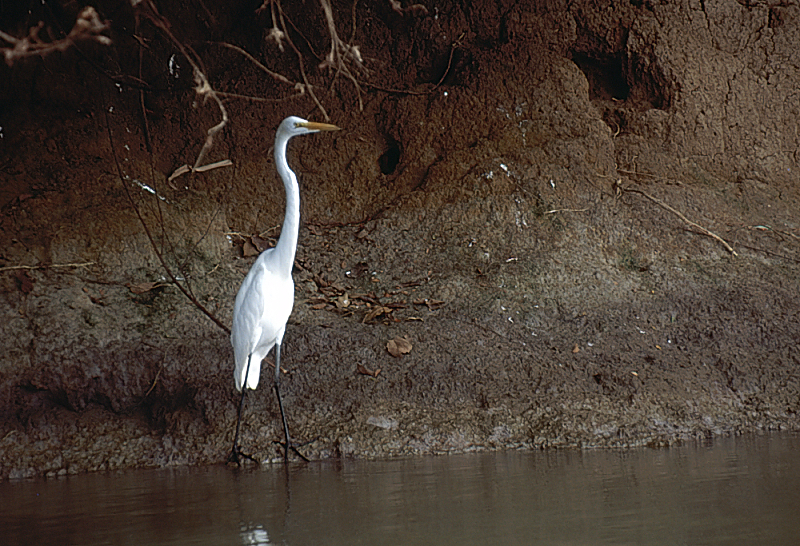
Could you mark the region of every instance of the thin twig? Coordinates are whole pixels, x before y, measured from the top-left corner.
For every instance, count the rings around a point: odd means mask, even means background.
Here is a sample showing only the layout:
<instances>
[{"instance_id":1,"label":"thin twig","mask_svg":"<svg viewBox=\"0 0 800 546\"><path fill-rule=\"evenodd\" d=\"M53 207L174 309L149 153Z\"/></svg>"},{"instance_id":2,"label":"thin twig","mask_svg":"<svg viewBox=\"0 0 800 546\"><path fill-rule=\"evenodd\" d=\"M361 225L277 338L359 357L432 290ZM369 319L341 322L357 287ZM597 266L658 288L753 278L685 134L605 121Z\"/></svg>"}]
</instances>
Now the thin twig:
<instances>
[{"instance_id":1,"label":"thin twig","mask_svg":"<svg viewBox=\"0 0 800 546\"><path fill-rule=\"evenodd\" d=\"M282 83L292 86L297 84L286 77L286 76L271 70L260 62L248 52L238 46L225 42L212 42L212 44L218 45L232 50L242 55L255 65L274 79Z\"/></svg>"},{"instance_id":2,"label":"thin twig","mask_svg":"<svg viewBox=\"0 0 800 546\"><path fill-rule=\"evenodd\" d=\"M196 172L200 173L219 168L234 165L231 161L227 159L198 167L191 167L186 164L183 165L174 171L168 178L168 182L172 182L176 178L188 172Z\"/></svg>"},{"instance_id":3,"label":"thin twig","mask_svg":"<svg viewBox=\"0 0 800 546\"><path fill-rule=\"evenodd\" d=\"M585 212L589 210L588 208L583 208L585 209L555 209L546 211L542 214L552 214L566 212Z\"/></svg>"},{"instance_id":4,"label":"thin twig","mask_svg":"<svg viewBox=\"0 0 800 546\"><path fill-rule=\"evenodd\" d=\"M796 240L800 240L800 236L794 234L786 231L775 229L770 226L766 225L758 225L756 226L751 226L750 229L755 229L761 231L767 231L790 237Z\"/></svg>"},{"instance_id":5,"label":"thin twig","mask_svg":"<svg viewBox=\"0 0 800 546\"><path fill-rule=\"evenodd\" d=\"M146 393L145 392L144 398L147 398L151 392L152 392L156 385L160 375L163 369L163 361L162 359L162 364L159 368L157 373L150 387Z\"/></svg>"},{"instance_id":6,"label":"thin twig","mask_svg":"<svg viewBox=\"0 0 800 546\"><path fill-rule=\"evenodd\" d=\"M158 186L156 182L156 176L155 163L153 157L153 150L147 113L145 105L145 88L140 86L139 93L139 104L142 126L149 159L149 166L151 183L156 191L156 195L158 195ZM155 209L159 221L161 249L156 251L163 255L165 247L168 247L170 252L174 255L178 254L166 229L166 224L161 199L155 200ZM139 78L142 79L143 49L147 46L140 41L139 46ZM179 266L178 273L186 281L186 288L189 293L193 295L192 287L188 280L189 276L183 271L182 266ZM135 18L135 35L139 34L141 18L138 11ZM147 18L152 21L154 16L151 15ZM159 16L156 12L155 16ZM171 178L168 182L172 182Z\"/></svg>"},{"instance_id":7,"label":"thin twig","mask_svg":"<svg viewBox=\"0 0 800 546\"><path fill-rule=\"evenodd\" d=\"M351 33L350 37L349 42L354 42L355 38L356 30L357 26L356 17L356 8L359 0L354 0L351 10Z\"/></svg>"},{"instance_id":8,"label":"thin twig","mask_svg":"<svg viewBox=\"0 0 800 546\"><path fill-rule=\"evenodd\" d=\"M629 188L622 188L622 191L627 192L636 193L642 195L666 210L673 213L686 223L698 230L703 234L708 236L720 242L733 256L738 257L737 252L723 239L709 230L690 220L680 212L665 203L661 200L641 190Z\"/></svg>"},{"instance_id":9,"label":"thin twig","mask_svg":"<svg viewBox=\"0 0 800 546\"><path fill-rule=\"evenodd\" d=\"M290 96L278 98L272 98L258 97L220 91L217 91L218 96L228 99L235 99L266 103L278 103L290 101L304 96L304 85L298 82L295 85L295 89L300 90L295 94Z\"/></svg>"},{"instance_id":10,"label":"thin twig","mask_svg":"<svg viewBox=\"0 0 800 546\"><path fill-rule=\"evenodd\" d=\"M4 271L19 270L36 270L40 269L63 268L74 267L74 268L91 266L96 264L96 262L85 262L83 263L52 264L36 265L37 266L21 265L0 267L0 272Z\"/></svg>"}]
</instances>

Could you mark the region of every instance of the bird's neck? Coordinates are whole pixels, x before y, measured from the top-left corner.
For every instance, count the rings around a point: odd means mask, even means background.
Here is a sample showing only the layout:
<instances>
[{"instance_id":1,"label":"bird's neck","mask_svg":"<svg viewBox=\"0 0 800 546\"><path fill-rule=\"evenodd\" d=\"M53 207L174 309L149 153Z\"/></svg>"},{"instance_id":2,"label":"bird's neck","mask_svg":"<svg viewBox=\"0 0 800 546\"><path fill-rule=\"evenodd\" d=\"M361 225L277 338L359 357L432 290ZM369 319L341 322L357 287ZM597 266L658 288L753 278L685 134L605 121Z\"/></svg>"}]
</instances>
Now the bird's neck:
<instances>
[{"instance_id":1,"label":"bird's neck","mask_svg":"<svg viewBox=\"0 0 800 546\"><path fill-rule=\"evenodd\" d=\"M281 266L289 269L283 272L286 276L290 275L294 261L298 239L300 208L299 188L296 176L289 168L286 156L286 150L276 147L275 154L275 165L284 182L286 201L285 216L280 236L274 251L282 258L277 261ZM285 177L282 173L286 173Z\"/></svg>"}]
</instances>

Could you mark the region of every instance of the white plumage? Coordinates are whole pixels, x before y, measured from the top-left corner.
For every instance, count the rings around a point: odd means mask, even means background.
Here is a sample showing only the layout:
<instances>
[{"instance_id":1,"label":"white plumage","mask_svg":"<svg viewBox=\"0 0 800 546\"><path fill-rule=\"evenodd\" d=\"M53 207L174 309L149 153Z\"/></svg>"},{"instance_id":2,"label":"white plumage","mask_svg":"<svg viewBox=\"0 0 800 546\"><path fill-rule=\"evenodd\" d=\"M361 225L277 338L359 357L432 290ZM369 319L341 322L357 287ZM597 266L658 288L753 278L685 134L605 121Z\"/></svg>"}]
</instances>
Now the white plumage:
<instances>
[{"instance_id":1,"label":"white plumage","mask_svg":"<svg viewBox=\"0 0 800 546\"><path fill-rule=\"evenodd\" d=\"M261 362L276 344L281 344L294 301L294 285L292 277L283 275L273 266L275 249L268 249L260 255L246 277L237 295L234 311L234 318L231 339L233 345L235 358L235 383L237 390L241 391L246 379L246 387L254 390L258 386L260 374ZM249 355L252 359L249 373L245 379Z\"/></svg>"},{"instance_id":2,"label":"white plumage","mask_svg":"<svg viewBox=\"0 0 800 546\"><path fill-rule=\"evenodd\" d=\"M288 451L291 446L279 388L280 376L280 348L294 301L294 283L291 275L297 244L299 225L300 203L298 182L286 159L286 149L289 140L295 136L317 132L339 130L335 125L311 122L298 117L290 116L281 123L276 133L274 149L275 166L284 184L286 199L285 217L280 236L276 246L261 253L243 281L235 301L231 340L234 349L235 365L234 377L236 388L242 392L239 409L233 447L230 460L238 463L240 453L237 448L237 444L242 410L246 388L255 389L259 382L261 363L271 349L275 348L275 391L278 398L285 435L285 453L288 461Z\"/></svg>"}]
</instances>

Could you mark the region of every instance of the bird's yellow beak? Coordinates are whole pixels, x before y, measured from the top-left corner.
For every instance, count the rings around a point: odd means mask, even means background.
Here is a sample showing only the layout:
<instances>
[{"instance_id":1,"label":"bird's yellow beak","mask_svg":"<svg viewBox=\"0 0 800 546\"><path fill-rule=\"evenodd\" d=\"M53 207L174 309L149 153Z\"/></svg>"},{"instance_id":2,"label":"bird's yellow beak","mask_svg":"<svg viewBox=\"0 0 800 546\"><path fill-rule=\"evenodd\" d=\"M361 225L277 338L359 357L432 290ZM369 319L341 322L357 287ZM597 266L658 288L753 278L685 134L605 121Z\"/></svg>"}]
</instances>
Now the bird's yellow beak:
<instances>
[{"instance_id":1,"label":"bird's yellow beak","mask_svg":"<svg viewBox=\"0 0 800 546\"><path fill-rule=\"evenodd\" d=\"M333 131L340 130L340 127L330 124L318 122L300 122L296 124L299 127L304 127L310 130L317 131Z\"/></svg>"}]
</instances>

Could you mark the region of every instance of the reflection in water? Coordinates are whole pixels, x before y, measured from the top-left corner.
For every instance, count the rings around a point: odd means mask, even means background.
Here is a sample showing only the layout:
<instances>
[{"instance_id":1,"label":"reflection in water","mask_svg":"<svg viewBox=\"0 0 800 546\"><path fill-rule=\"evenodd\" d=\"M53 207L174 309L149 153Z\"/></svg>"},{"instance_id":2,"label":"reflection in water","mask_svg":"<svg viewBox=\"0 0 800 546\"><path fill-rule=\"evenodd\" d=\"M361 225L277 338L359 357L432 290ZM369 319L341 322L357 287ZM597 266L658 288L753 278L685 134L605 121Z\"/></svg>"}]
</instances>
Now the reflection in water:
<instances>
[{"instance_id":1,"label":"reflection in water","mask_svg":"<svg viewBox=\"0 0 800 546\"><path fill-rule=\"evenodd\" d=\"M242 544L247 545L261 546L270 544L269 536L265 530L258 524L255 529L248 529L243 527L240 534Z\"/></svg>"},{"instance_id":2,"label":"reflection in water","mask_svg":"<svg viewBox=\"0 0 800 546\"><path fill-rule=\"evenodd\" d=\"M462 544L792 544L800 534L800 436L766 436L717 440L712 447L694 446L660 450L604 451L552 451L528 453L490 453L381 462L341 461L235 470L224 467L136 471L78 476L62 479L0 483L0 533L4 544L105 544L238 544L247 545L370 544Z\"/></svg>"}]
</instances>

